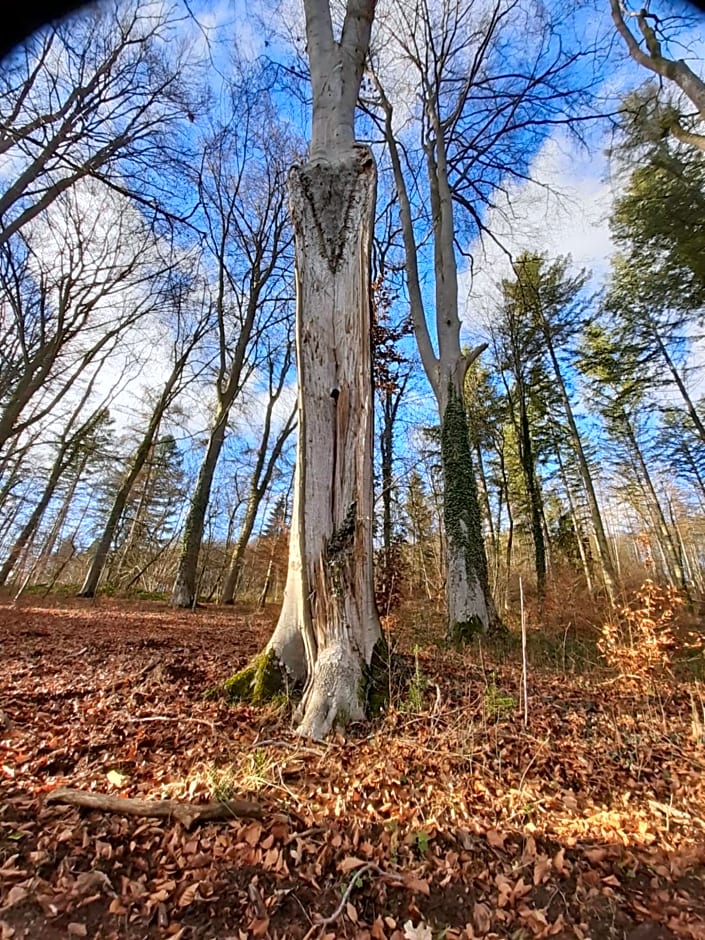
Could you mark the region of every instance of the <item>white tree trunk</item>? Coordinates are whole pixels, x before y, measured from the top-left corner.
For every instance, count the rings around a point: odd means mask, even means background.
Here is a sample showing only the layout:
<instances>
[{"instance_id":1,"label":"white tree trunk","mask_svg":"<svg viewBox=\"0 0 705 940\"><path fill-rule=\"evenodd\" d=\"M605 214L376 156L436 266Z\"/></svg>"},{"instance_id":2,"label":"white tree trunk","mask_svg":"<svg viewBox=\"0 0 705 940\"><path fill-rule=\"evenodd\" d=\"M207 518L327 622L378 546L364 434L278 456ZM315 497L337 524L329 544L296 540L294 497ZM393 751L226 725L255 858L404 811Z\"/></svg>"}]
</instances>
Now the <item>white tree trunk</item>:
<instances>
[{"instance_id":1,"label":"white tree trunk","mask_svg":"<svg viewBox=\"0 0 705 940\"><path fill-rule=\"evenodd\" d=\"M280 619L268 647L296 679L306 679L298 732L320 740L336 722L364 718L364 675L381 632L374 597L372 570L372 501L373 390L371 368L369 277L369 254L375 202L376 170L372 154L366 147L352 146L321 158L319 150L305 165L293 168L290 177L291 206L296 236L297 278L297 363L299 383L299 423L295 489L288 576Z\"/></svg>"}]
</instances>

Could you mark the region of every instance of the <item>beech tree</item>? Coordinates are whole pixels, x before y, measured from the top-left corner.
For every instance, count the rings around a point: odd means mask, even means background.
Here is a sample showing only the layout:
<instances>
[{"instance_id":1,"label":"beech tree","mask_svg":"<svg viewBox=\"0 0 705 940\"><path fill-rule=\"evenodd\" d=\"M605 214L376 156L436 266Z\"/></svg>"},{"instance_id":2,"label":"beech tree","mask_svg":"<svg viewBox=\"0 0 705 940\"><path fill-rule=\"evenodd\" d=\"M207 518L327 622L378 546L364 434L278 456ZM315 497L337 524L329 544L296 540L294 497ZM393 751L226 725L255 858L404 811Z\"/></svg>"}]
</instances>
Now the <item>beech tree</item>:
<instances>
[{"instance_id":1,"label":"beech tree","mask_svg":"<svg viewBox=\"0 0 705 940\"><path fill-rule=\"evenodd\" d=\"M486 233L483 202L491 202L490 193L507 179L528 178L527 143L534 134L541 136L546 125L569 121L586 90L583 83L568 80L571 66L590 51L572 52L556 38L552 23L557 14L542 4L533 5L530 13L515 3L498 0L488 4L463 0L443 0L435 5L395 0L376 54L368 95L370 112L378 124L388 149L397 193L406 260L407 286L415 334L425 374L435 395L441 427L448 620L449 634L464 635L477 629L485 632L499 623L489 584L476 479L468 433L464 388L466 372L485 347L467 348L461 341L462 298L459 293L459 271L462 265L461 233ZM433 271L433 291L423 291L422 276L426 267ZM425 264L424 245L432 246Z\"/></svg>"},{"instance_id":2,"label":"beech tree","mask_svg":"<svg viewBox=\"0 0 705 940\"><path fill-rule=\"evenodd\" d=\"M264 655L225 684L233 695L261 696L273 678L280 681L282 666L293 680L304 684L297 732L318 740L338 722L363 718L366 711L366 686L373 655L383 641L374 595L372 566L373 446L373 388L371 367L370 248L375 205L376 163L369 148L356 142L354 118L374 13L374 0L348 0L339 36L335 35L329 0L304 0L307 43L313 98L312 132L307 161L290 169L289 189L296 244L297 311L298 439L288 575L280 618Z\"/></svg>"},{"instance_id":3,"label":"beech tree","mask_svg":"<svg viewBox=\"0 0 705 940\"><path fill-rule=\"evenodd\" d=\"M99 358L153 309L149 290L155 279L170 268L172 260L161 258L152 236L140 216L124 199L94 186L85 185L59 196L40 224L38 220L0 248L0 311L3 323L9 326L7 340L0 350L0 449L51 414Z\"/></svg>"},{"instance_id":4,"label":"beech tree","mask_svg":"<svg viewBox=\"0 0 705 940\"><path fill-rule=\"evenodd\" d=\"M195 300L195 313L191 307L194 301L190 294L192 287L189 277L185 277L183 283L179 277L165 286L162 302L173 319L174 338L172 343L170 369L149 417L139 443L114 492L114 498L101 534L95 546L93 556L79 593L83 597L94 597L107 561L117 528L123 516L130 494L152 451L167 412L183 389L187 365L206 330L207 317L198 296Z\"/></svg>"},{"instance_id":5,"label":"beech tree","mask_svg":"<svg viewBox=\"0 0 705 940\"><path fill-rule=\"evenodd\" d=\"M4 585L12 573L20 558L30 547L42 520L66 471L75 464L84 440L105 418L107 410L103 401L81 422L87 403L91 396L96 375L94 375L75 406L58 441L52 464L47 473L45 484L33 509L18 534L0 569L0 585Z\"/></svg>"},{"instance_id":6,"label":"beech tree","mask_svg":"<svg viewBox=\"0 0 705 940\"><path fill-rule=\"evenodd\" d=\"M294 408L279 427L275 426L275 409L281 397L290 369L293 352L293 340L288 337L282 360L277 363L273 350L269 351L267 357L267 371L268 395L260 441L248 490L245 512L224 581L220 600L222 604L233 604L239 586L245 554L265 493L269 490L277 464L287 441L296 427L296 409Z\"/></svg>"}]
</instances>

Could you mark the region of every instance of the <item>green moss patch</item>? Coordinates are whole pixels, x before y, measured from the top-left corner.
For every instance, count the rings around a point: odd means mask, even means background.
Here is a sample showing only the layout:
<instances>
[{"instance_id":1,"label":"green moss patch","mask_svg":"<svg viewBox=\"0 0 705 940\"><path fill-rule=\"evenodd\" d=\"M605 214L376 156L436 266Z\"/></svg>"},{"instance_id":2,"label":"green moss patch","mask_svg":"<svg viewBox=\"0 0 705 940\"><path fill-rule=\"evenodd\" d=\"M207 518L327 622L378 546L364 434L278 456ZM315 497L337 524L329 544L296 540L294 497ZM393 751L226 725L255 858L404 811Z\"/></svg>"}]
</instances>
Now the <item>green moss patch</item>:
<instances>
[{"instance_id":1,"label":"green moss patch","mask_svg":"<svg viewBox=\"0 0 705 940\"><path fill-rule=\"evenodd\" d=\"M258 705L273 701L284 689L284 677L282 668L273 650L266 650L253 659L248 665L207 694L208 697L222 697L231 702L243 701Z\"/></svg>"}]
</instances>

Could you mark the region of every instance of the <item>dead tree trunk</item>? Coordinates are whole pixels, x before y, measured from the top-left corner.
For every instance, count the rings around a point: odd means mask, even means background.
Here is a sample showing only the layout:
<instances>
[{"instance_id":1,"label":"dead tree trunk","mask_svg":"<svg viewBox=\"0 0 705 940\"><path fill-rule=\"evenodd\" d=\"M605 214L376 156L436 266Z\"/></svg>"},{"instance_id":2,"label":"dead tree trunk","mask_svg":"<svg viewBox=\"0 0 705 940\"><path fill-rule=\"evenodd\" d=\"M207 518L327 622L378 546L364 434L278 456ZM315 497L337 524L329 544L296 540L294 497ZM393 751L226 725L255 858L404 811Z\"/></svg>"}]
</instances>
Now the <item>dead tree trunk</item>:
<instances>
[{"instance_id":1,"label":"dead tree trunk","mask_svg":"<svg viewBox=\"0 0 705 940\"><path fill-rule=\"evenodd\" d=\"M366 678L381 631L375 603L372 568L373 448L373 401L370 286L370 247L375 205L376 167L371 150L354 142L354 116L374 10L373 0L349 0L340 41L334 39L328 0L305 0L306 25L313 94L312 137L308 162L290 170L290 196L296 243L297 302L298 442L288 575L281 615L265 656L230 682L230 689L246 694L261 686L257 672L275 658L293 678L306 682L300 709L299 733L319 740L337 723L364 717Z\"/></svg>"}]
</instances>

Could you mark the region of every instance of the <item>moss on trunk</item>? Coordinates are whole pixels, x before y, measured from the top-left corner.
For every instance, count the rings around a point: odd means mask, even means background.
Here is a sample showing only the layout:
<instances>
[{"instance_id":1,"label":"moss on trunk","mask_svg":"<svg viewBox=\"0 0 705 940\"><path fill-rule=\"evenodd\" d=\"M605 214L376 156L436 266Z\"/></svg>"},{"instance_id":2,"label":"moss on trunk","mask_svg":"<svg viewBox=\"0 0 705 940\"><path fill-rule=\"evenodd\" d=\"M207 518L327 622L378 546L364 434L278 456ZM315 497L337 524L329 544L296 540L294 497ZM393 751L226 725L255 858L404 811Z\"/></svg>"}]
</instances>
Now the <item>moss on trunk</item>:
<instances>
[{"instance_id":1,"label":"moss on trunk","mask_svg":"<svg viewBox=\"0 0 705 940\"><path fill-rule=\"evenodd\" d=\"M374 646L370 663L366 668L364 676L364 698L366 714L370 717L380 714L389 702L390 653L389 646L384 637L380 637Z\"/></svg>"},{"instance_id":2,"label":"moss on trunk","mask_svg":"<svg viewBox=\"0 0 705 940\"><path fill-rule=\"evenodd\" d=\"M214 689L207 693L208 697L222 697L231 702L245 701L255 705L260 705L272 700L285 689L285 677L283 668L272 649L264 651L253 659L248 665Z\"/></svg>"},{"instance_id":3,"label":"moss on trunk","mask_svg":"<svg viewBox=\"0 0 705 940\"><path fill-rule=\"evenodd\" d=\"M457 621L449 625L449 634L448 638L451 643L456 646L463 646L471 642L474 638L485 634L485 629L479 617L476 616L466 621Z\"/></svg>"}]
</instances>

